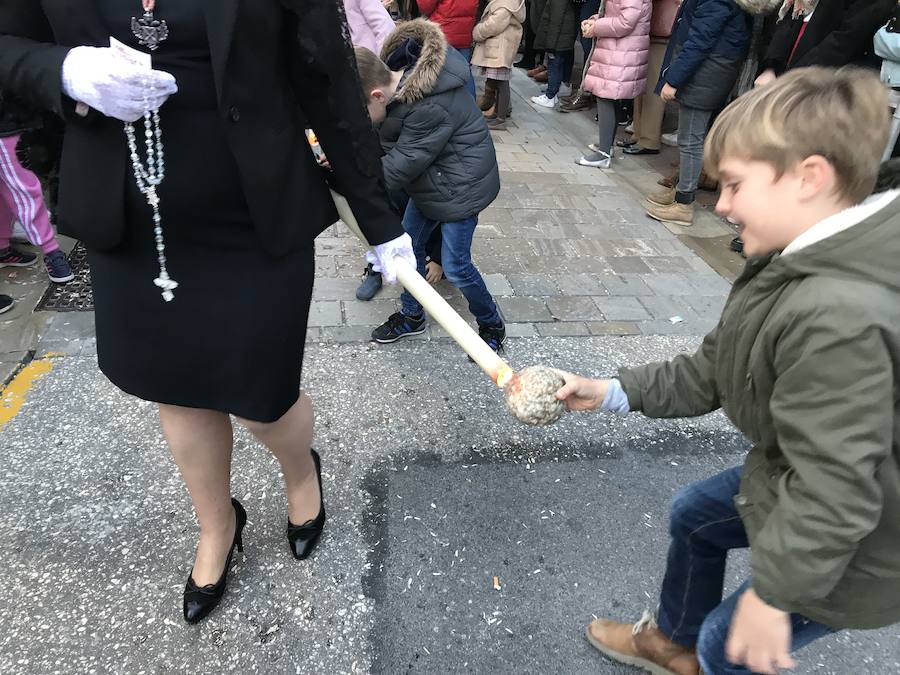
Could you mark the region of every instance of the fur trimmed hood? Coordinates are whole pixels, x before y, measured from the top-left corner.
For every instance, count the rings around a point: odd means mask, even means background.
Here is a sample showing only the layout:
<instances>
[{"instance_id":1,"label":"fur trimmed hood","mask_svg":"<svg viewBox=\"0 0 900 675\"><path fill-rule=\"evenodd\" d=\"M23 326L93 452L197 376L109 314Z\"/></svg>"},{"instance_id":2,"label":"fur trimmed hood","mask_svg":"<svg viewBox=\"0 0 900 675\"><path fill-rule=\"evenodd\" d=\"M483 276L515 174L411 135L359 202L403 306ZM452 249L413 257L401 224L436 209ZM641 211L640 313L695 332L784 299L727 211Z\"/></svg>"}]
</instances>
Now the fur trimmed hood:
<instances>
[{"instance_id":1,"label":"fur trimmed hood","mask_svg":"<svg viewBox=\"0 0 900 675\"><path fill-rule=\"evenodd\" d=\"M735 0L735 3L744 11L752 15L768 14L783 6L784 0Z\"/></svg>"},{"instance_id":2,"label":"fur trimmed hood","mask_svg":"<svg viewBox=\"0 0 900 675\"><path fill-rule=\"evenodd\" d=\"M448 41L439 25L423 18L400 23L395 30L386 38L381 51L381 59L394 69L390 62L399 55L394 53L401 49L410 50L409 41L416 43L420 49L417 59L412 53L413 64L408 67L395 96L396 100L409 104L420 100L433 93L447 62Z\"/></svg>"}]
</instances>

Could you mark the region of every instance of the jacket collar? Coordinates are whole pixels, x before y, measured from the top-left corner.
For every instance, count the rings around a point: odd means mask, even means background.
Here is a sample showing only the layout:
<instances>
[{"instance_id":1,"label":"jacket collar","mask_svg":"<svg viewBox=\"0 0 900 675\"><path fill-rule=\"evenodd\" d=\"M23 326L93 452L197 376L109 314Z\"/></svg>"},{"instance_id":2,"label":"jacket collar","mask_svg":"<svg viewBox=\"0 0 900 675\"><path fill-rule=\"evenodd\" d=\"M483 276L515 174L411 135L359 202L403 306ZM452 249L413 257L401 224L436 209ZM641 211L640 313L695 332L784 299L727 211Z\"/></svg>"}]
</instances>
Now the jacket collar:
<instances>
[{"instance_id":1,"label":"jacket collar","mask_svg":"<svg viewBox=\"0 0 900 675\"><path fill-rule=\"evenodd\" d=\"M803 233L791 242L782 252L782 256L791 254L852 227L860 223L887 206L900 195L900 190L890 190L882 194L874 195L858 205L849 208L821 221Z\"/></svg>"}]
</instances>

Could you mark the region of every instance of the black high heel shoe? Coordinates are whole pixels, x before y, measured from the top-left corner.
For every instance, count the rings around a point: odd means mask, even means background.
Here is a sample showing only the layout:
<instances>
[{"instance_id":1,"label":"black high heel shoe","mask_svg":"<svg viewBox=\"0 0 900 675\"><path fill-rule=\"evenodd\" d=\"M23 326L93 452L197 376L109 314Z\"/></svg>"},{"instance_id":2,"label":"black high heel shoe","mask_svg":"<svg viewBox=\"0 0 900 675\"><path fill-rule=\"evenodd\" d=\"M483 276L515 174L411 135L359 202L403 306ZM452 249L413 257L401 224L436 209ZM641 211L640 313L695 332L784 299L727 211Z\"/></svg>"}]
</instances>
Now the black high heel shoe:
<instances>
[{"instance_id":1,"label":"black high heel shoe","mask_svg":"<svg viewBox=\"0 0 900 675\"><path fill-rule=\"evenodd\" d=\"M287 537L292 553L298 560L306 559L312 552L318 542L323 530L326 518L322 491L321 470L321 464L319 455L315 450L311 450L316 468L320 492L320 509L318 514L315 518L300 525L294 525L288 518Z\"/></svg>"},{"instance_id":2,"label":"black high heel shoe","mask_svg":"<svg viewBox=\"0 0 900 675\"><path fill-rule=\"evenodd\" d=\"M185 621L190 624L197 623L207 616L219 603L226 589L226 581L235 548L243 553L242 532L247 520L247 513L238 501L232 497L231 501L235 511L235 530L234 539L226 560L223 572L216 583L200 587L195 583L191 573L187 581L184 592L183 610Z\"/></svg>"}]
</instances>

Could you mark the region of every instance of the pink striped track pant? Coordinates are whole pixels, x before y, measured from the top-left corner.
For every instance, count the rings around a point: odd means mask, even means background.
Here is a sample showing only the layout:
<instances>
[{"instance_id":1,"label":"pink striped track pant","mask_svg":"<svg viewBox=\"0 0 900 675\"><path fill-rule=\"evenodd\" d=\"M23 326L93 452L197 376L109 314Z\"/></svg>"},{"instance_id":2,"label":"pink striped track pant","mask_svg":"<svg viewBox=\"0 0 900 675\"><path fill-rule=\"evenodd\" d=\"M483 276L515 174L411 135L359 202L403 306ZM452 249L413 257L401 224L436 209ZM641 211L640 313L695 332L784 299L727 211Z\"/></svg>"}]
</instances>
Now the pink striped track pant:
<instances>
[{"instance_id":1,"label":"pink striped track pant","mask_svg":"<svg viewBox=\"0 0 900 675\"><path fill-rule=\"evenodd\" d=\"M21 223L30 242L47 254L59 248L54 231L50 223L49 214L44 202L41 185L36 175L21 166L15 154L15 149L19 139L17 135L0 138L0 251L8 247L14 223L17 219Z\"/></svg>"}]
</instances>

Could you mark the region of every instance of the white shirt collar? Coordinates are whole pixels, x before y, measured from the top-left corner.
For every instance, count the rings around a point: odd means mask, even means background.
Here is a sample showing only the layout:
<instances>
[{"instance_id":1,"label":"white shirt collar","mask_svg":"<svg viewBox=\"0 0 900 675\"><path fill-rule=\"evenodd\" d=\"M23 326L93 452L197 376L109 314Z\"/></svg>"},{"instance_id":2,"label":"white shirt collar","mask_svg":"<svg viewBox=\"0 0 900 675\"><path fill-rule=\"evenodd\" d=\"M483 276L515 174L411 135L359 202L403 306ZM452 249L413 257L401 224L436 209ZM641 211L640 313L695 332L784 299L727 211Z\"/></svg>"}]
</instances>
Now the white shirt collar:
<instances>
[{"instance_id":1,"label":"white shirt collar","mask_svg":"<svg viewBox=\"0 0 900 675\"><path fill-rule=\"evenodd\" d=\"M791 254L845 230L865 220L890 204L900 195L900 190L897 189L871 196L860 204L844 210L819 222L793 240L782 252L782 256Z\"/></svg>"}]
</instances>

